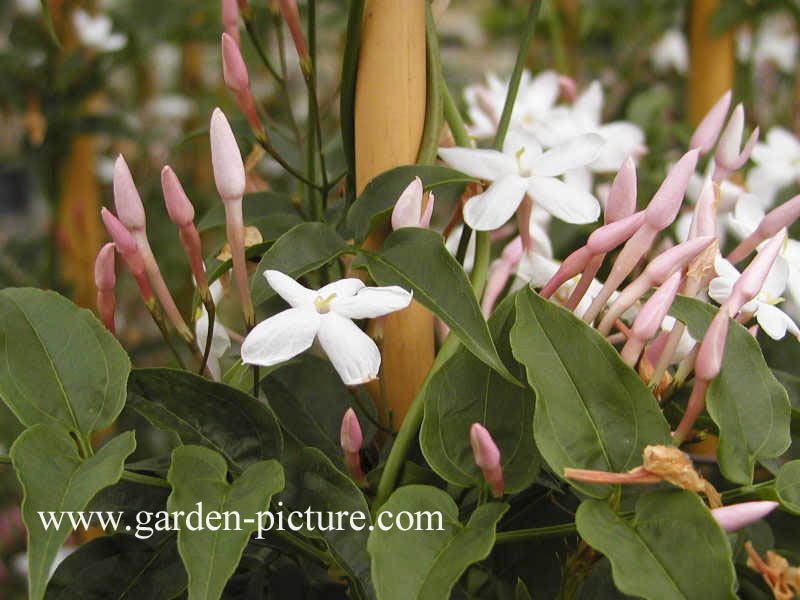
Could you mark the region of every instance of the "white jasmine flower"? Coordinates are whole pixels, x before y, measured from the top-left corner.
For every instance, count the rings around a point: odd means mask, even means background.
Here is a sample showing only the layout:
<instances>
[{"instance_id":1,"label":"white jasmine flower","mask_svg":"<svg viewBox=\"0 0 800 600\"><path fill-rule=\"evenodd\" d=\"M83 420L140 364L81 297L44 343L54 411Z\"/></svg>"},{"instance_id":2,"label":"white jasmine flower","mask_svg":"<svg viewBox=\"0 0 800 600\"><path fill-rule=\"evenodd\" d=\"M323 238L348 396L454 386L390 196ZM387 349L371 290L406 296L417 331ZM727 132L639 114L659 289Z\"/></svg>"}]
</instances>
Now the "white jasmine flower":
<instances>
[{"instance_id":1,"label":"white jasmine flower","mask_svg":"<svg viewBox=\"0 0 800 600\"><path fill-rule=\"evenodd\" d=\"M790 74L794 73L795 65L795 60L800 42L793 19L790 15L784 12L776 12L766 17L761 24L755 35L755 48L753 48L753 36L750 30L745 28L739 30L736 35L737 49L737 57L743 62L749 61L750 53L753 52L753 60L757 68L761 68L765 63L771 62L782 72Z\"/></svg>"},{"instance_id":2,"label":"white jasmine flower","mask_svg":"<svg viewBox=\"0 0 800 600\"><path fill-rule=\"evenodd\" d=\"M92 16L80 7L73 12L73 24L79 40L86 46L102 52L111 52L119 50L127 44L127 37L120 33L112 33L112 21L107 15L101 14Z\"/></svg>"},{"instance_id":3,"label":"white jasmine flower","mask_svg":"<svg viewBox=\"0 0 800 600\"><path fill-rule=\"evenodd\" d=\"M231 340L224 326L220 323L219 319L215 319L215 324L212 335L211 346L207 365L214 379L219 380L221 375L219 360L231 346ZM196 319L195 326L196 341L200 351L204 353L209 327L209 314L201 302L200 309L200 316ZM214 303L217 307L222 299L223 289L220 280L216 280L208 287Z\"/></svg>"},{"instance_id":4,"label":"white jasmine flower","mask_svg":"<svg viewBox=\"0 0 800 600\"><path fill-rule=\"evenodd\" d=\"M650 54L650 59L657 71L664 72L673 69L680 74L685 74L688 69L689 58L688 45L684 33L677 29L670 29L660 38L652 48Z\"/></svg>"},{"instance_id":5,"label":"white jasmine flower","mask_svg":"<svg viewBox=\"0 0 800 600\"><path fill-rule=\"evenodd\" d=\"M743 306L740 312L753 314L764 332L772 338L777 340L783 338L787 331L800 339L800 330L791 318L776 306L785 299L781 295L786 287L789 275L789 265L783 257L778 256L764 283L758 295ZM734 285L740 274L733 265L718 255L715 261L715 270L718 276L709 283L709 296L719 303L724 303L730 295Z\"/></svg>"},{"instance_id":6,"label":"white jasmine flower","mask_svg":"<svg viewBox=\"0 0 800 600\"><path fill-rule=\"evenodd\" d=\"M760 198L765 201L765 209L773 204L776 191L800 179L800 140L789 131L780 127L772 127L767 134L765 142L756 143L750 158L758 165L749 171L746 179L748 189Z\"/></svg>"},{"instance_id":7,"label":"white jasmine flower","mask_svg":"<svg viewBox=\"0 0 800 600\"><path fill-rule=\"evenodd\" d=\"M329 284L317 290L310 290L279 271L267 270L264 275L270 285L292 307L261 322L246 337L240 350L243 363L271 366L285 361L308 349L316 338L346 385L361 384L376 378L381 360L380 353L373 340L354 324L351 319L374 318L408 307L413 294L397 286L381 287L366 287L361 280L353 278L343 279Z\"/></svg>"},{"instance_id":8,"label":"white jasmine flower","mask_svg":"<svg viewBox=\"0 0 800 600\"><path fill-rule=\"evenodd\" d=\"M474 177L492 182L486 191L469 199L464 206L464 221L474 229L482 231L494 230L501 226L515 213L526 193L538 204L554 216L569 223L588 223L596 220L600 213L599 203L593 195L570 186L556 178L569 170L588 164L596 158L604 141L596 134L587 134L576 137L545 152L531 134L518 129L508 133L502 152L487 149L439 148L439 155L452 167Z\"/></svg>"}]
</instances>

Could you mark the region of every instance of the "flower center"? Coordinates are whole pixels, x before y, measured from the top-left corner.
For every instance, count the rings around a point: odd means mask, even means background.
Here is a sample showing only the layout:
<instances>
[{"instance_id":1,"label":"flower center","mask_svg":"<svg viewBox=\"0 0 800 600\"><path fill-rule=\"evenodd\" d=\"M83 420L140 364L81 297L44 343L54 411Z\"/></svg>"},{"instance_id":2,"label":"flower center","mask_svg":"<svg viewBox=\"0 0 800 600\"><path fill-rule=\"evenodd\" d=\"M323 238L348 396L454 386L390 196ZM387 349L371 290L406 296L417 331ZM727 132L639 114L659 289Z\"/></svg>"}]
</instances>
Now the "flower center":
<instances>
[{"instance_id":1,"label":"flower center","mask_svg":"<svg viewBox=\"0 0 800 600\"><path fill-rule=\"evenodd\" d=\"M329 303L336 297L336 293L333 293L324 300L321 296L317 296L314 301L314 304L316 308L318 313L325 314L329 312L330 308Z\"/></svg>"},{"instance_id":2,"label":"flower center","mask_svg":"<svg viewBox=\"0 0 800 600\"><path fill-rule=\"evenodd\" d=\"M526 167L524 168L522 164L522 157L526 150L524 146L517 151L515 155L517 162L518 167L519 175L523 177L527 177L530 176L530 170Z\"/></svg>"}]
</instances>

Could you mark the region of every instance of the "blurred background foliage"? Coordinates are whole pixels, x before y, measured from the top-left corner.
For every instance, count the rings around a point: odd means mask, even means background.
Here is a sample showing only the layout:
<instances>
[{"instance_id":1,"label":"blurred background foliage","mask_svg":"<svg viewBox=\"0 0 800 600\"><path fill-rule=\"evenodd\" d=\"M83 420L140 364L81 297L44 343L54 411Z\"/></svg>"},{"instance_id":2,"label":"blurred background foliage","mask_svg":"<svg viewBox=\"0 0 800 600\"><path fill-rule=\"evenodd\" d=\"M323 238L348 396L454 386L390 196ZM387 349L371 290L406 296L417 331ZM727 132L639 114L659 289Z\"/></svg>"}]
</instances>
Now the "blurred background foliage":
<instances>
[{"instance_id":1,"label":"blurred background foliage","mask_svg":"<svg viewBox=\"0 0 800 600\"><path fill-rule=\"evenodd\" d=\"M219 0L44 0L45 14L39 0L3 0L0 4L0 287L26 285L58 290L89 309L94 306L93 260L105 236L98 217L100 205L112 206L111 171L116 154L125 154L147 210L149 236L162 270L180 306L189 309L193 286L175 230L166 215L159 183L160 168L168 163L176 170L200 218L219 202L212 178L206 124L213 108L220 105L231 118L246 157L256 145L221 77ZM643 128L649 151L639 165L639 200L646 202L662 178L667 164L679 156L692 131L687 110L686 35L690 27L691 1L549 0L544 3L528 66L533 73L552 68L577 80L579 91L598 78L604 86L604 121L631 120ZM800 6L789 0L715 0L712 32L735 37L735 98L745 103L750 128L760 125L763 132L776 123L800 133L800 86L794 66ZM529 2L518 0L452 0L438 23L444 72L463 109L462 88L482 81L489 70L507 79ZM274 66L286 61L287 91L276 85L242 26L242 51L249 68L252 89L275 147L293 165L302 161L302 138L295 137L292 118L303 124L307 111L305 88L288 32L268 0L250 0L257 39ZM318 80L324 138L333 174L343 165L338 127L338 86L348 1L318 1ZM166 351L129 278L120 271L118 293L121 340L137 366L170 362ZM24 551L24 534L7 514L0 517L0 598L14 598L22 589L18 556ZM251 190L295 191L292 184L275 162L262 157L248 176ZM18 504L18 489L11 468L0 467L0 508ZM795 340L767 345L766 353L781 365L799 365ZM0 403L0 452L6 454L20 427ZM574 244L582 229L554 224L551 231L557 254ZM777 40L795 49L787 67L768 47ZM223 243L220 234L206 231L206 253L215 256Z\"/></svg>"}]
</instances>

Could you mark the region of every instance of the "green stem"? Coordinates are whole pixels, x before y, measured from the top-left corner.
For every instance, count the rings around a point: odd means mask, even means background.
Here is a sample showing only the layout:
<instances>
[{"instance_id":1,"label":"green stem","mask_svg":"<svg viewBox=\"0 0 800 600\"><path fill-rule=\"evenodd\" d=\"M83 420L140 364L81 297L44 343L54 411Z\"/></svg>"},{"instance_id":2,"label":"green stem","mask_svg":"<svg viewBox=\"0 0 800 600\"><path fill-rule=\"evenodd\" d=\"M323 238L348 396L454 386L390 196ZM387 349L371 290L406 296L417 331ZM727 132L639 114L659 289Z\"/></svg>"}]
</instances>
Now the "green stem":
<instances>
[{"instance_id":1,"label":"green stem","mask_svg":"<svg viewBox=\"0 0 800 600\"><path fill-rule=\"evenodd\" d=\"M262 138L261 136L257 136L257 141L267 152L277 162L288 172L294 177L303 183L315 189L321 189L319 186L313 183L302 174L286 162L284 158L276 151L267 138Z\"/></svg>"},{"instance_id":2,"label":"green stem","mask_svg":"<svg viewBox=\"0 0 800 600\"><path fill-rule=\"evenodd\" d=\"M507 133L521 78L526 62L541 4L541 0L533 0L530 6L526 26L521 40L504 105L492 147L497 150L501 150Z\"/></svg>"},{"instance_id":3,"label":"green stem","mask_svg":"<svg viewBox=\"0 0 800 600\"><path fill-rule=\"evenodd\" d=\"M314 558L324 565L329 566L334 562L332 558L328 553L321 550L310 544L299 539L299 538L284 531L276 530L270 532L293 547Z\"/></svg>"},{"instance_id":4,"label":"green stem","mask_svg":"<svg viewBox=\"0 0 800 600\"><path fill-rule=\"evenodd\" d=\"M316 141L316 147L319 158L319 166L322 179L322 214L327 206L327 199L328 181L322 139L320 114L316 86L316 0L310 0L308 6L308 35L309 61L308 65L301 65L308 93L309 111L309 120L314 126Z\"/></svg>"},{"instance_id":5,"label":"green stem","mask_svg":"<svg viewBox=\"0 0 800 600\"><path fill-rule=\"evenodd\" d=\"M474 262L471 274L471 282L476 298L480 303L486 281L488 268L490 261L490 236L488 231L475 231L476 241Z\"/></svg>"},{"instance_id":6,"label":"green stem","mask_svg":"<svg viewBox=\"0 0 800 600\"><path fill-rule=\"evenodd\" d=\"M121 479L127 481L153 487L159 487L169 489L171 489L171 485L165 480L160 478L125 470L122 474Z\"/></svg>"},{"instance_id":7,"label":"green stem","mask_svg":"<svg viewBox=\"0 0 800 600\"><path fill-rule=\"evenodd\" d=\"M742 486L738 488L731 489L721 493L722 498L727 501L740 498L752 496L756 496L763 499L762 491L766 491L769 492L770 488L774 488L776 480L772 479L758 484ZM766 494L772 498L773 494Z\"/></svg>"},{"instance_id":8,"label":"green stem","mask_svg":"<svg viewBox=\"0 0 800 600\"><path fill-rule=\"evenodd\" d=\"M283 97L286 104L291 127L294 133L296 142L299 148L302 146L302 136L296 119L293 112L291 99L289 95L288 88L285 84L288 79L288 72L284 45L283 20L279 12L273 15L273 23L275 27L277 37L279 58L282 76L284 83L281 87Z\"/></svg>"},{"instance_id":9,"label":"green stem","mask_svg":"<svg viewBox=\"0 0 800 600\"><path fill-rule=\"evenodd\" d=\"M469 245L470 238L473 231L466 223L463 223L462 229L456 254L456 260L463 266L465 262L467 250Z\"/></svg>"},{"instance_id":10,"label":"green stem","mask_svg":"<svg viewBox=\"0 0 800 600\"><path fill-rule=\"evenodd\" d=\"M417 164L433 164L436 158L443 122L442 73L439 51L438 38L429 3L426 3L426 112L423 133L417 159Z\"/></svg>"},{"instance_id":11,"label":"green stem","mask_svg":"<svg viewBox=\"0 0 800 600\"><path fill-rule=\"evenodd\" d=\"M457 146L471 148L471 140L463 120L445 80L443 73L441 75L440 86L443 103L443 107L444 117L449 126Z\"/></svg>"},{"instance_id":12,"label":"green stem","mask_svg":"<svg viewBox=\"0 0 800 600\"><path fill-rule=\"evenodd\" d=\"M556 68L559 73L568 74L569 70L564 45L564 40L563 31L557 8L553 0L549 0L545 14L547 21L551 42L551 47Z\"/></svg>"},{"instance_id":13,"label":"green stem","mask_svg":"<svg viewBox=\"0 0 800 600\"><path fill-rule=\"evenodd\" d=\"M207 365L212 343L213 333L215 322L215 305L209 294L206 291L207 297L203 299L203 300L208 316L208 322L207 337L199 373L201 375L205 372Z\"/></svg>"},{"instance_id":14,"label":"green stem","mask_svg":"<svg viewBox=\"0 0 800 600\"><path fill-rule=\"evenodd\" d=\"M347 173L345 200L346 209L355 201L355 163L354 120L355 88L360 42L361 24L364 5L364 0L351 0L347 24L346 39L342 62L340 102L340 119L342 139Z\"/></svg>"},{"instance_id":15,"label":"green stem","mask_svg":"<svg viewBox=\"0 0 800 600\"><path fill-rule=\"evenodd\" d=\"M252 18L244 18L243 20L250 39L264 65L276 81L281 87L285 87L285 81L278 73L265 53L263 49L256 33L254 23Z\"/></svg>"},{"instance_id":16,"label":"green stem","mask_svg":"<svg viewBox=\"0 0 800 600\"><path fill-rule=\"evenodd\" d=\"M556 537L562 537L577 533L576 523L571 523L535 528L523 529L496 533L495 544L522 542L533 540L538 540Z\"/></svg>"},{"instance_id":17,"label":"green stem","mask_svg":"<svg viewBox=\"0 0 800 600\"><path fill-rule=\"evenodd\" d=\"M185 370L186 367L180 355L171 340L162 315L154 300L151 304L146 303L148 309L162 336L175 358L180 368Z\"/></svg>"}]
</instances>

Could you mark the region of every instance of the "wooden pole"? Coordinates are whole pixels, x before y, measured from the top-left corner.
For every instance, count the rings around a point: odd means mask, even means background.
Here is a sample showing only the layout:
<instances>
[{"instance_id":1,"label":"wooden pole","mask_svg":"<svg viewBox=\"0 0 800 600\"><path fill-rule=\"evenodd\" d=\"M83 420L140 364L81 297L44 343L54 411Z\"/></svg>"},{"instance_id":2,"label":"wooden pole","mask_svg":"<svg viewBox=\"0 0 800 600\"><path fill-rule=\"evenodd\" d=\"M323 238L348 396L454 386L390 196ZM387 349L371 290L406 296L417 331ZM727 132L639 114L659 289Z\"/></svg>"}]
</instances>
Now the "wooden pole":
<instances>
[{"instance_id":1,"label":"wooden pole","mask_svg":"<svg viewBox=\"0 0 800 600\"><path fill-rule=\"evenodd\" d=\"M356 189L359 194L372 178L392 167L415 163L424 126L426 89L425 36L425 0L365 0L355 95L355 127ZM383 325L382 366L386 406L392 413L392 426L398 427L433 361L433 315L414 301L406 310L390 314ZM378 249L389 231L388 221L371 233L364 245L369 249Z\"/></svg>"},{"instance_id":2,"label":"wooden pole","mask_svg":"<svg viewBox=\"0 0 800 600\"><path fill-rule=\"evenodd\" d=\"M690 65L688 83L688 115L691 123L697 124L718 99L734 85L734 43L733 34L729 31L715 37L710 33L710 20L720 4L720 0L692 0L689 27Z\"/></svg>"}]
</instances>

